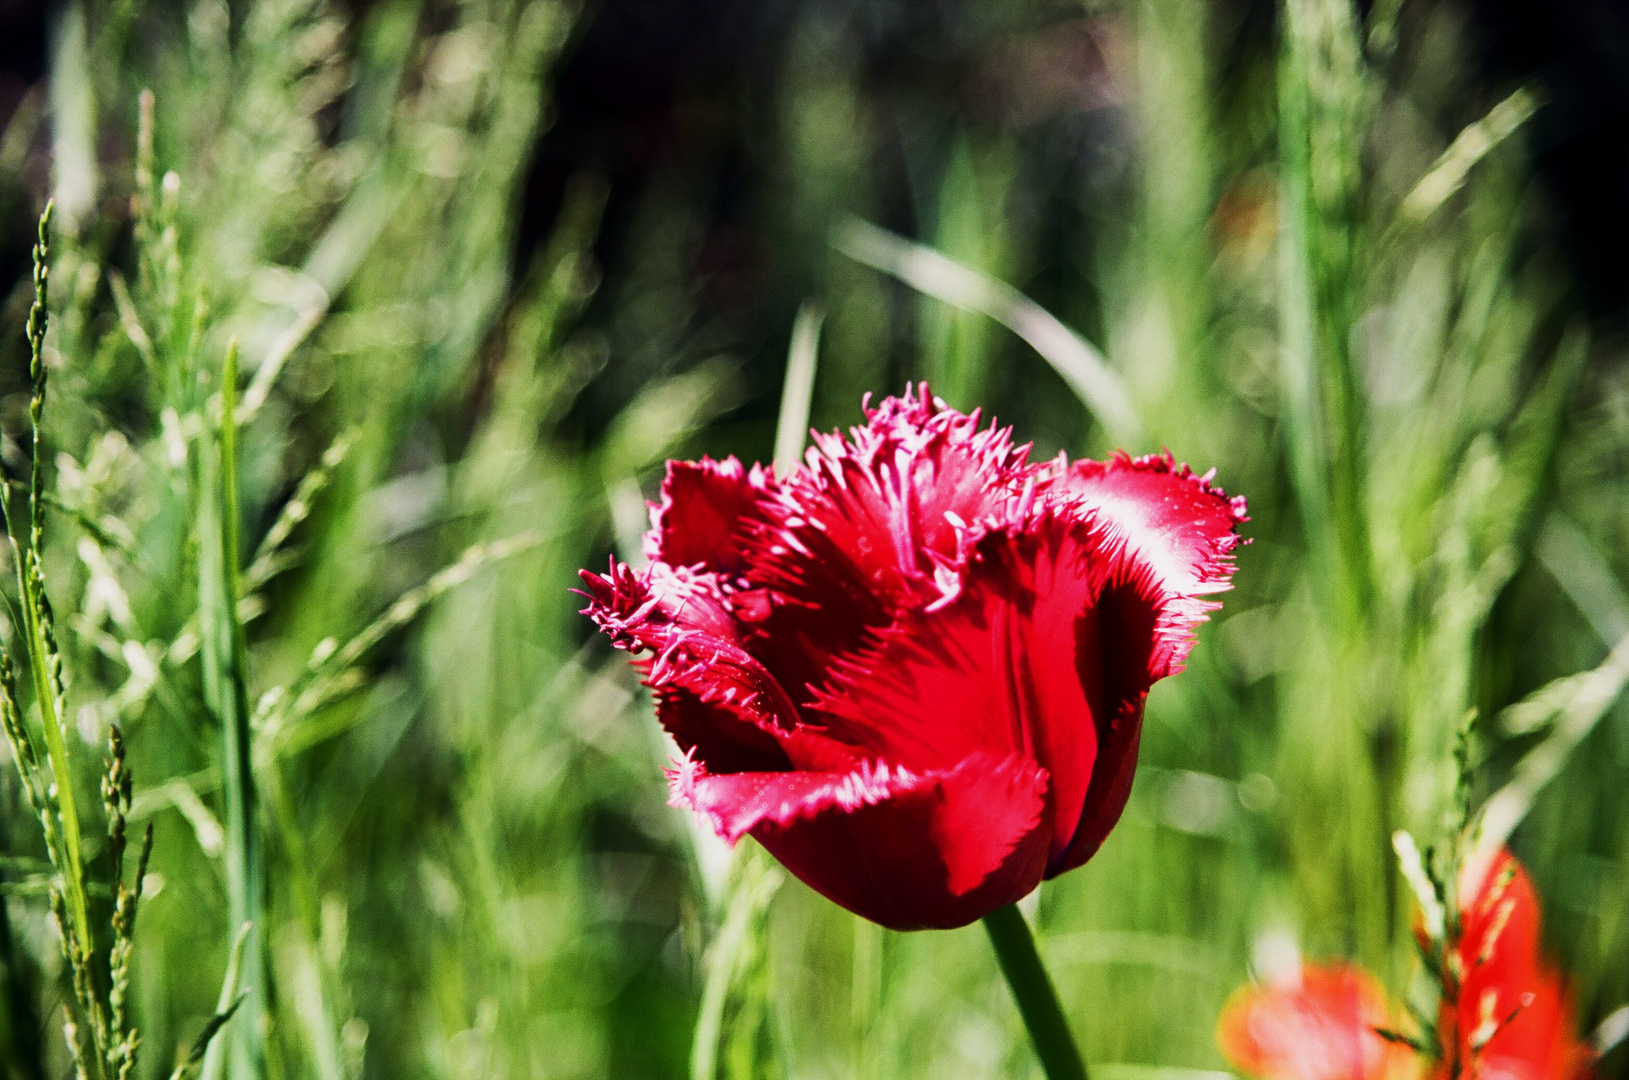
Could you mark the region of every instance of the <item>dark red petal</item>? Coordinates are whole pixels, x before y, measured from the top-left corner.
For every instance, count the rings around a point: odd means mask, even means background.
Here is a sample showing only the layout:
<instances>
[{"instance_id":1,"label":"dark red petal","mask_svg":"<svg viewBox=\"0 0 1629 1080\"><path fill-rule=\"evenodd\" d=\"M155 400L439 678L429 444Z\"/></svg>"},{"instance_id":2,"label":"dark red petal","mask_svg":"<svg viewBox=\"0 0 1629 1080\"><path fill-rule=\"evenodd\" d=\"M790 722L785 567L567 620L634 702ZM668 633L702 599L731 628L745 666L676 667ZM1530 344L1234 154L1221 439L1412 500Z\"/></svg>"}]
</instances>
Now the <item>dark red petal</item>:
<instances>
[{"instance_id":1,"label":"dark red petal","mask_svg":"<svg viewBox=\"0 0 1629 1080\"><path fill-rule=\"evenodd\" d=\"M1411 1074L1409 1049L1387 1041L1376 1033L1375 1027L1392 1027L1391 1008L1380 986L1356 966L1303 966L1298 983L1286 986L1245 986L1236 991L1224 1007L1217 1027L1217 1041L1224 1057L1246 1074L1266 1080L1398 1080Z\"/></svg>"},{"instance_id":2,"label":"dark red petal","mask_svg":"<svg viewBox=\"0 0 1629 1080\"><path fill-rule=\"evenodd\" d=\"M962 926L1029 893L1041 880L1046 844L1040 821L1048 777L1035 763L1015 756L976 755L948 770L917 773L884 765L864 765L848 773L743 773L714 777L687 761L673 775L674 802L697 809L729 840L751 834L804 883L847 909L895 930Z\"/></svg>"},{"instance_id":3,"label":"dark red petal","mask_svg":"<svg viewBox=\"0 0 1629 1080\"><path fill-rule=\"evenodd\" d=\"M789 729L779 725L765 725L742 719L718 704L705 702L686 689L669 686L657 693L657 715L659 721L684 751L693 751L710 773L777 772L792 770L847 771L860 763L854 750L803 724Z\"/></svg>"},{"instance_id":4,"label":"dark red petal","mask_svg":"<svg viewBox=\"0 0 1629 1080\"><path fill-rule=\"evenodd\" d=\"M648 650L654 655L641 663L649 685L662 704L657 713L684 750L696 750L709 767L721 772L748 769L780 769L792 767L781 737L799 727L799 713L770 673L743 647L729 609L730 599L719 590L715 575L694 573L655 562L643 574L613 562L609 575L581 574L591 603L585 610L618 647L631 651Z\"/></svg>"},{"instance_id":5,"label":"dark red petal","mask_svg":"<svg viewBox=\"0 0 1629 1080\"><path fill-rule=\"evenodd\" d=\"M1234 529L1248 519L1243 497L1229 498L1206 477L1195 476L1186 465L1177 465L1168 453L1133 459L1122 454L1107 462L1078 460L1049 486L1049 495L1065 494L1078 501L1078 506L1120 532L1127 546L1145 560L1165 589L1173 595L1171 647L1162 658L1163 675L1178 671L1191 646L1191 628L1218 605L1203 598L1230 588L1234 551L1240 541Z\"/></svg>"},{"instance_id":6,"label":"dark red petal","mask_svg":"<svg viewBox=\"0 0 1629 1080\"><path fill-rule=\"evenodd\" d=\"M606 576L580 570L579 575L587 590L579 592L590 601L583 610L610 639L615 647L630 651L649 649L661 654L676 642L692 640L696 635L739 650L740 636L729 598L720 587L715 575L657 563L640 572L613 559Z\"/></svg>"},{"instance_id":7,"label":"dark red petal","mask_svg":"<svg viewBox=\"0 0 1629 1080\"><path fill-rule=\"evenodd\" d=\"M776 489L774 477L756 464L749 470L733 456L718 462L705 458L697 462L669 461L658 504L652 507L652 528L645 538L646 558L676 566L700 566L714 572L738 576L744 569L741 551L750 523L760 518L758 503Z\"/></svg>"},{"instance_id":8,"label":"dark red petal","mask_svg":"<svg viewBox=\"0 0 1629 1080\"><path fill-rule=\"evenodd\" d=\"M1144 704L1151 685L1169 671L1163 656L1169 655L1169 597L1160 595L1142 563L1127 559L1120 573L1100 592L1094 612L1099 631L1103 711L1097 716L1098 751L1075 831L1062 853L1052 857L1047 876L1052 877L1084 864L1100 847L1123 812L1131 790L1136 768Z\"/></svg>"},{"instance_id":9,"label":"dark red petal","mask_svg":"<svg viewBox=\"0 0 1629 1080\"><path fill-rule=\"evenodd\" d=\"M805 715L868 755L919 769L946 769L975 754L1020 754L1038 762L1052 777L1046 817L1049 875L1085 860L1122 811L1134 762L1143 701L1154 676L1148 667L1158 640L1162 601L1145 568L1091 522L1048 512L1036 517L1024 531L987 533L977 543L956 599L941 610L906 614L864 655L842 661Z\"/></svg>"},{"instance_id":10,"label":"dark red petal","mask_svg":"<svg viewBox=\"0 0 1629 1080\"><path fill-rule=\"evenodd\" d=\"M755 606L741 617L749 648L773 674L800 708L812 701L812 688L825 681L834 658L861 649L873 628L887 625L891 617L862 591L848 586L841 563L811 559L797 571L801 595L821 597L818 601L798 599L767 587L737 600L737 610L741 612L749 600Z\"/></svg>"},{"instance_id":11,"label":"dark red petal","mask_svg":"<svg viewBox=\"0 0 1629 1080\"><path fill-rule=\"evenodd\" d=\"M958 561L967 529L995 516L1003 519L1041 469L1026 463L1028 446L1013 447L1009 429L979 428L979 414L963 415L931 397L925 385L915 394L887 399L868 414L868 424L851 430L846 440L837 435L817 435L806 465L783 481L776 502L777 527L767 532L755 555L755 579L795 599L819 604L828 597L814 590L840 589L851 604L873 606L884 614L925 605L939 597L936 571L942 563Z\"/></svg>"}]
</instances>

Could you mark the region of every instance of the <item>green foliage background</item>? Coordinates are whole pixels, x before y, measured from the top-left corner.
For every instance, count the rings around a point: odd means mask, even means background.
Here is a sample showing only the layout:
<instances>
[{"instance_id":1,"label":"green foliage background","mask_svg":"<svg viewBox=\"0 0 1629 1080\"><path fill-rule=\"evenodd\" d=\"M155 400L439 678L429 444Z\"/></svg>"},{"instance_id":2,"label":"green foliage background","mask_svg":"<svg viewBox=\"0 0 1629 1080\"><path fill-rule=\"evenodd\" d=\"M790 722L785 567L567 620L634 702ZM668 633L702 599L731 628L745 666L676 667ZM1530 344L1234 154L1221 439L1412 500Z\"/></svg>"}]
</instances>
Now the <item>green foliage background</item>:
<instances>
[{"instance_id":1,"label":"green foliage background","mask_svg":"<svg viewBox=\"0 0 1629 1080\"><path fill-rule=\"evenodd\" d=\"M233 1020L222 1064L233 1077L1011 1077L1039 1075L981 929L899 936L856 922L744 847L732 858L664 802L666 747L628 665L591 636L568 593L578 567L633 553L664 457L733 453L769 459L793 310L806 300L825 307L810 419L823 428L857 421L860 397L924 376L956 407L989 407L1045 453L1170 450L1252 500L1236 588L1181 675L1151 696L1132 805L1098 858L1042 890L1032 913L1067 1009L1099 1078L1189 1077L1222 1068L1211 1033L1225 995L1286 952L1358 958L1400 995L1421 990L1391 833L1441 840L1453 805L1455 734L1473 708L1475 799L1522 775L1542 781L1512 841L1541 884L1554 949L1575 977L1581 1021L1592 1026L1629 1000L1629 714L1615 703L1626 673L1601 662L1629 629L1622 579L1629 381L1577 312L1520 139L1529 91L1478 85L1459 64L1464 18L1453 4L1284 0L1267 34L1187 0L967 8L965 33L1012 64L1016 106L985 116L861 77L850 21L810 4L775 70L749 212L776 277L746 332L718 315L698 237L712 192L682 175L658 175L613 245L600 236L607 179L574 174L544 242L521 244L524 181L560 66L593 13L563 0L168 0L79 0L60 9L48 83L23 102L0 142L0 202L16 230L55 195L46 572L65 656L74 759L89 807L110 722L124 727L137 783L133 816L157 832L133 960L143 1076L164 1075L213 1013L243 896L264 902L250 953L264 960L264 1021ZM1134 408L1136 430L1109 431L1046 360L988 316L943 303L833 249L849 215L880 222L1037 301L1099 349ZM3 793L0 1062L15 1077L62 1075L62 982L37 831L9 771ZM1057 178L1020 106L1048 109L1049 43L1086 36L1105 60L1099 102L1130 126L1129 157ZM242 597L236 608L201 583L233 505L201 466L221 424L219 389L230 339L242 348L235 474ZM26 277L6 300L0 407L8 474L27 476ZM222 691L203 677L212 648L244 692L252 784L223 772ZM889 204L881 177L903 159L914 201ZM236 621L247 643L239 677L216 631ZM92 850L93 900L105 920L111 872ZM264 880L227 856L246 842L263 846ZM1547 747L1561 764L1552 779L1524 756Z\"/></svg>"}]
</instances>

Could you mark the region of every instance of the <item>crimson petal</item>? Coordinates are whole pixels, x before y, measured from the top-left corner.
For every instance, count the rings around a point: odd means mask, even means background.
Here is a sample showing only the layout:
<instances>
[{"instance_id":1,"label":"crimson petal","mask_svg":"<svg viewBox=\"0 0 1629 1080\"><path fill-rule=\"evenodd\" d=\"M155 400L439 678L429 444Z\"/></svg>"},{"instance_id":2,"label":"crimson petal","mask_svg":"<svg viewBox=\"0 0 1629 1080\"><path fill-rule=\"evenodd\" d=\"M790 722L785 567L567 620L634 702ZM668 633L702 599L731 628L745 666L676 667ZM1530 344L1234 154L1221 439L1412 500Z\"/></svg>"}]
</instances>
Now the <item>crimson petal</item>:
<instances>
[{"instance_id":1,"label":"crimson petal","mask_svg":"<svg viewBox=\"0 0 1629 1080\"><path fill-rule=\"evenodd\" d=\"M900 613L940 601L953 586L970 525L1004 516L1041 472L1025 462L1028 448L1013 446L1009 431L946 408L924 388L867 410L868 425L850 430L849 437L817 434L806 464L777 485L771 497L756 505L743 547L751 584L760 588L753 608L737 608L751 627L751 648L800 706L807 702L809 689L824 682L834 661L862 649L873 631L891 624Z\"/></svg>"},{"instance_id":2,"label":"crimson petal","mask_svg":"<svg viewBox=\"0 0 1629 1080\"><path fill-rule=\"evenodd\" d=\"M1076 500L1079 507L1120 532L1129 548L1147 562L1165 589L1172 593L1169 630L1157 677L1178 672L1192 645L1191 629L1219 604L1204 598L1230 588L1233 554L1240 541L1234 529L1249 518L1244 497L1229 497L1206 476L1197 476L1184 464L1176 464L1169 453L1132 458L1122 453L1107 462L1080 460L1056 477L1051 491Z\"/></svg>"},{"instance_id":3,"label":"crimson petal","mask_svg":"<svg viewBox=\"0 0 1629 1080\"><path fill-rule=\"evenodd\" d=\"M841 906L892 929L950 928L967 924L996 907L1018 900L1040 883L1046 855L1045 834L1040 825L1048 774L1034 762L1018 756L974 755L949 769L917 773L896 767L863 764L848 772L742 773L714 776L693 761L683 762L672 775L674 802L704 814L727 840L751 834L797 877Z\"/></svg>"},{"instance_id":4,"label":"crimson petal","mask_svg":"<svg viewBox=\"0 0 1629 1080\"><path fill-rule=\"evenodd\" d=\"M776 499L778 525L759 554L764 582L795 598L822 603L827 595L807 588L827 585L815 571L826 565L846 590L860 590L887 611L920 606L939 596L938 569L960 559L963 533L969 525L1006 516L1007 508L1024 498L1025 487L1041 475L1041 467L1025 464L1029 447L1012 445L1009 428L980 427L978 413L962 415L932 398L925 384L915 394L889 399L867 413L868 425L851 430L847 441L835 434L817 435L805 467L787 478Z\"/></svg>"},{"instance_id":5,"label":"crimson petal","mask_svg":"<svg viewBox=\"0 0 1629 1080\"><path fill-rule=\"evenodd\" d=\"M1128 556L1122 543L1092 522L1047 511L1019 530L990 532L977 541L958 597L941 611L907 614L867 653L839 664L833 679L806 712L837 740L857 746L858 752L918 768L946 768L976 753L1021 754L1038 762L1053 778L1047 809L1049 877L1086 860L1123 810L1134 765L1143 700L1156 674L1149 669L1158 643L1162 596L1142 562Z\"/></svg>"},{"instance_id":6,"label":"crimson petal","mask_svg":"<svg viewBox=\"0 0 1629 1080\"><path fill-rule=\"evenodd\" d=\"M781 737L799 726L798 712L771 674L744 648L716 577L654 563L643 573L613 562L609 575L581 574L590 603L585 610L618 647L630 651L650 650L652 658L639 662L660 703L659 718L685 751L696 749L712 768L722 771L792 768Z\"/></svg>"},{"instance_id":7,"label":"crimson petal","mask_svg":"<svg viewBox=\"0 0 1629 1080\"><path fill-rule=\"evenodd\" d=\"M775 478L758 464L748 469L732 455L719 462L704 457L698 462L669 461L659 500L652 508L652 527L644 543L646 558L676 566L702 565L707 570L736 576L743 569L742 548L750 524L761 517L758 508L760 501L776 489Z\"/></svg>"}]
</instances>

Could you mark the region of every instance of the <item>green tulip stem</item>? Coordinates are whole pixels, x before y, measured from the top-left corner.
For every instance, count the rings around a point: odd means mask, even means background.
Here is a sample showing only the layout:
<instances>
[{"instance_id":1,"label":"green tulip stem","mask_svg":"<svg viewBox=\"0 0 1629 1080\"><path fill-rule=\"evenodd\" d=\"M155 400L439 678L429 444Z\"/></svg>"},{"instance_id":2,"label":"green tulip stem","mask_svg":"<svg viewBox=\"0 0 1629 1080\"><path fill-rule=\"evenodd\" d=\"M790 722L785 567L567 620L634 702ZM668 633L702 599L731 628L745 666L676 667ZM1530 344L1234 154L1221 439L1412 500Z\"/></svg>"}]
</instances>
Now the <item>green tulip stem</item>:
<instances>
[{"instance_id":1,"label":"green tulip stem","mask_svg":"<svg viewBox=\"0 0 1629 1080\"><path fill-rule=\"evenodd\" d=\"M1071 1033L1052 982L1042 962L1028 924L1016 905L1006 905L986 915L983 920L995 950L1000 968L1008 983L1048 1080L1086 1080L1087 1073L1084 1061Z\"/></svg>"}]
</instances>

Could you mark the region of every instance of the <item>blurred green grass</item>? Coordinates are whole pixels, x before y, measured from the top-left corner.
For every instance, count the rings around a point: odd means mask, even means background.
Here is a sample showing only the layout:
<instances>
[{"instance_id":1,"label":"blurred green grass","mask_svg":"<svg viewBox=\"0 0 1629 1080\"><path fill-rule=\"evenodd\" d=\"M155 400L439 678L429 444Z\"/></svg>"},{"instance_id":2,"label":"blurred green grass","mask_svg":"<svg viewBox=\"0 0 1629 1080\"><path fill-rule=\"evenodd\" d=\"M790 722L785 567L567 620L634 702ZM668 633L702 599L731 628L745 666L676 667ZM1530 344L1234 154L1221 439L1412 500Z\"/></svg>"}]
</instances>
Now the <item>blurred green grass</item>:
<instances>
[{"instance_id":1,"label":"blurred green grass","mask_svg":"<svg viewBox=\"0 0 1629 1080\"><path fill-rule=\"evenodd\" d=\"M659 176L612 251L599 241L607 179L573 176L549 235L532 250L517 243L529 157L551 114L551 80L587 13L559 0L379 0L354 17L338 2L87 2L65 6L54 41L48 129L38 108L19 110L0 148L48 141L60 223L51 338L49 582L63 632L86 793L111 721L123 724L156 850L135 956L144 1076L163 1074L213 1010L232 935L229 806L243 795L221 771L221 735L200 668L199 596L200 516L218 496L187 464L207 439L228 340L238 338L244 371L236 486L245 558L281 530L242 602L257 834L265 844L266 1067L272 1077L1016 1077L1036 1069L981 929L901 936L858 923L744 849L733 860L664 801L665 746L632 673L582 625L567 588L614 549L631 558L664 457L708 453L769 459L792 308L810 298L827 308L810 418L823 429L856 421L860 397L924 376L956 407L988 407L1044 452L1109 453L1112 435L1047 362L993 320L907 288L827 243L844 214L881 222L1038 302L1100 350L1137 414L1140 453L1165 446L1252 501L1236 584L1183 674L1151 695L1137 785L1123 822L1090 865L1043 888L1033 913L1066 1005L1098 1077L1183 1077L1221 1068L1211 1030L1225 994L1292 943L1309 955L1350 955L1409 989L1408 907L1390 855L1394 829L1440 838L1453 793L1453 735L1475 708L1478 798L1562 727L1557 708L1507 708L1554 679L1595 667L1629 627L1622 577L1629 382L1576 314L1519 137L1454 142L1520 87L1478 87L1461 69L1454 5L1285 0L1266 38L1230 38L1200 5L1144 0L1059 12L1003 6L967 23L1023 76L1047 73L1050 42L1088 40L1106 61L1103 111L1135 134L1057 180L1032 123L900 105L855 69L851 25L808 7L780 70L759 226L796 291L775 341L742 342L703 300L705 192ZM1593 1024L1629 999L1628 714L1613 704L1539 795L1513 841L1542 886L1552 938ZM6 870L2 1062L15 1077L61 1073L61 978L44 901ZM528 540L418 607L391 608L479 543ZM5 851L38 863L40 848L8 774ZM23 394L3 400L6 468L25 471ZM879 179L889 155L903 157L915 197L903 216ZM38 205L44 194L21 167L0 176L7 205ZM383 615L388 632L353 664L344 646ZM17 333L0 350L4 373L26 363Z\"/></svg>"}]
</instances>

